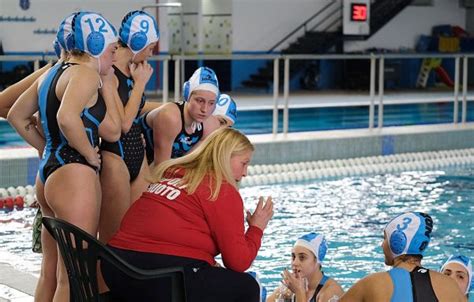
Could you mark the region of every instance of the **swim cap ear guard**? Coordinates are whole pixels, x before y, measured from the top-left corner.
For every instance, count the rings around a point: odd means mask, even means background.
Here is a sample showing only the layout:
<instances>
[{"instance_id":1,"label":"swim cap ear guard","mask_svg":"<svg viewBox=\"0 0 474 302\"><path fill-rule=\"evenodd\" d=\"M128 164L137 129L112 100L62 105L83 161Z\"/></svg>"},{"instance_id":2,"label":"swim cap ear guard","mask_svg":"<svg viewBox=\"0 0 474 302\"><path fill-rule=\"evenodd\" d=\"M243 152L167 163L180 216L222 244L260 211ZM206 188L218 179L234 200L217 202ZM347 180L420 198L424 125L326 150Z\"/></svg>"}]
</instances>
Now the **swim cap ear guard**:
<instances>
[{"instance_id":1,"label":"swim cap ear guard","mask_svg":"<svg viewBox=\"0 0 474 302\"><path fill-rule=\"evenodd\" d=\"M216 95L216 100L218 100L220 92L219 91L219 85L217 77L215 73L211 68L205 67L199 67L193 74L190 79L183 84L183 96L185 101L189 101L190 96L194 90L204 90L212 92Z\"/></svg>"},{"instance_id":2,"label":"swim cap ear guard","mask_svg":"<svg viewBox=\"0 0 474 302\"><path fill-rule=\"evenodd\" d=\"M215 111L214 109L213 115L218 116L224 116L229 119L235 124L237 117L237 107L235 102L229 95L225 94L220 94L219 97L218 102L217 100Z\"/></svg>"},{"instance_id":3,"label":"swim cap ear guard","mask_svg":"<svg viewBox=\"0 0 474 302\"><path fill-rule=\"evenodd\" d=\"M322 234L312 232L304 235L297 239L294 246L301 246L306 248L314 254L316 258L318 263L322 264L326 254L328 246L326 240Z\"/></svg>"},{"instance_id":4,"label":"swim cap ear guard","mask_svg":"<svg viewBox=\"0 0 474 302\"><path fill-rule=\"evenodd\" d=\"M62 50L60 45L57 39L56 38L53 42L53 48L55 53L58 58L60 58L61 54L61 50Z\"/></svg>"},{"instance_id":5,"label":"swim cap ear guard","mask_svg":"<svg viewBox=\"0 0 474 302\"><path fill-rule=\"evenodd\" d=\"M186 81L183 85L183 98L186 100L184 101L188 101L190 93L190 85L189 81Z\"/></svg>"},{"instance_id":6,"label":"swim cap ear guard","mask_svg":"<svg viewBox=\"0 0 474 302\"><path fill-rule=\"evenodd\" d=\"M81 12L74 17L72 22L73 44L73 49L77 49L85 52L96 58L100 57L109 45L117 41L117 36L115 28L102 16L96 13Z\"/></svg>"},{"instance_id":7,"label":"swim cap ear guard","mask_svg":"<svg viewBox=\"0 0 474 302\"><path fill-rule=\"evenodd\" d=\"M155 19L150 15L145 12L141 11L132 11L123 18L119 32L119 36L121 41L129 47L131 51L135 54L141 51L149 45L159 40L159 31L157 23Z\"/></svg>"},{"instance_id":8,"label":"swim cap ear guard","mask_svg":"<svg viewBox=\"0 0 474 302\"><path fill-rule=\"evenodd\" d=\"M426 214L417 212L410 212L398 216L389 222L385 228L385 231L388 239L389 247L393 256L396 257L404 254L419 255L423 256L423 254L427 247L430 241L430 237L433 226L433 222L430 216Z\"/></svg>"}]
</instances>

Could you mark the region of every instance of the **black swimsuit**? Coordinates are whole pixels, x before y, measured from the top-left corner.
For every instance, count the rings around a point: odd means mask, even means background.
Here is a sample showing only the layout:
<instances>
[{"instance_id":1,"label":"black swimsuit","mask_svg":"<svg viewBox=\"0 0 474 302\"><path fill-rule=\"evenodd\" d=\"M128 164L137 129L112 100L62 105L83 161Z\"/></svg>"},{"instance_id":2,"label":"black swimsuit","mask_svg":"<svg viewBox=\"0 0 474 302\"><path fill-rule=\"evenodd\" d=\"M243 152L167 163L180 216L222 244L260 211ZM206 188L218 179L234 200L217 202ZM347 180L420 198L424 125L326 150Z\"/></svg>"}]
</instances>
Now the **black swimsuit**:
<instances>
[{"instance_id":1,"label":"black swimsuit","mask_svg":"<svg viewBox=\"0 0 474 302\"><path fill-rule=\"evenodd\" d=\"M40 169L39 174L43 183L45 183L47 178L56 170L62 166L72 163L79 163L88 166L97 171L97 168L88 163L86 159L75 149L71 147L59 128L56 116L60 106L60 101L57 97L55 92L57 83L60 77L65 70L71 66L76 65L72 63L62 63L54 66L49 72L39 88L39 94L38 103L42 126L46 140L46 144L43 156L40 162ZM81 116L89 142L93 147L97 147L99 143L98 127L104 118L106 113L106 107L103 99L99 93L96 103L91 108L86 108L82 111Z\"/></svg>"},{"instance_id":2,"label":"black swimsuit","mask_svg":"<svg viewBox=\"0 0 474 302\"><path fill-rule=\"evenodd\" d=\"M430 277L429 270L422 267L417 267L410 272L402 268L393 268L388 272L392 280L393 286L394 287L391 299L392 302L396 302L400 301L407 302L437 302L438 300L433 289Z\"/></svg>"},{"instance_id":3,"label":"black swimsuit","mask_svg":"<svg viewBox=\"0 0 474 302\"><path fill-rule=\"evenodd\" d=\"M325 276L323 272L323 276L318 285L313 296L310 300L309 302L316 302L317 295L318 295L321 290L324 286L327 281L328 279L329 281L329 277Z\"/></svg>"},{"instance_id":4,"label":"black swimsuit","mask_svg":"<svg viewBox=\"0 0 474 302\"><path fill-rule=\"evenodd\" d=\"M184 108L184 103L180 102L181 103L175 103L178 107L180 111L181 123L181 130L176 137L173 143L172 147L172 151L171 158L175 158L180 157L184 155L196 144L200 141L203 135L203 123L197 123L196 129L193 133L189 134L185 131ZM143 114L139 119L139 124L141 125L144 135L146 143L146 154L149 165L154 159L154 153L153 132L152 128L146 123L146 118L147 114Z\"/></svg>"},{"instance_id":5,"label":"black swimsuit","mask_svg":"<svg viewBox=\"0 0 474 302\"><path fill-rule=\"evenodd\" d=\"M139 125L138 114L142 109L145 103L145 96L142 95L140 106L136 117L131 126L130 130L126 133L121 135L120 139L116 142L108 142L104 140L101 142L100 149L102 150L111 152L121 157L126 165L130 175L130 181L134 181L139 174L144 156L144 148L141 134L142 132L141 126ZM124 106L125 107L128 102L134 83L132 78L125 75L114 65L114 70L119 82L118 90L120 98Z\"/></svg>"}]
</instances>

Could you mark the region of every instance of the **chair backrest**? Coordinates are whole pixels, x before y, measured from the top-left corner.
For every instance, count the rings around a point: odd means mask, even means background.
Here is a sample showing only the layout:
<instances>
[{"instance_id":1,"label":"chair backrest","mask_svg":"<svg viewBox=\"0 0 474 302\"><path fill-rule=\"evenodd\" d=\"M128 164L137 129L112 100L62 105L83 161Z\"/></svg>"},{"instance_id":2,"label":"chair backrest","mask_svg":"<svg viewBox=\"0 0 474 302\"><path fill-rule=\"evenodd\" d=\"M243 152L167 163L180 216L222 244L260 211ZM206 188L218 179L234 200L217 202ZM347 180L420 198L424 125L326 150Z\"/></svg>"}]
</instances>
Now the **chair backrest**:
<instances>
[{"instance_id":1,"label":"chair backrest","mask_svg":"<svg viewBox=\"0 0 474 302\"><path fill-rule=\"evenodd\" d=\"M164 269L148 270L139 269L127 263L107 247L85 231L72 224L57 218L47 217L43 217L42 220L44 226L56 240L67 271L70 285L70 300L76 302L92 302L99 301L99 294L97 282L97 264L99 259L109 262L123 272L133 278L140 280L144 280L162 278L171 278L172 294L172 302L186 302L184 279L184 271L182 267L173 267Z\"/></svg>"}]
</instances>

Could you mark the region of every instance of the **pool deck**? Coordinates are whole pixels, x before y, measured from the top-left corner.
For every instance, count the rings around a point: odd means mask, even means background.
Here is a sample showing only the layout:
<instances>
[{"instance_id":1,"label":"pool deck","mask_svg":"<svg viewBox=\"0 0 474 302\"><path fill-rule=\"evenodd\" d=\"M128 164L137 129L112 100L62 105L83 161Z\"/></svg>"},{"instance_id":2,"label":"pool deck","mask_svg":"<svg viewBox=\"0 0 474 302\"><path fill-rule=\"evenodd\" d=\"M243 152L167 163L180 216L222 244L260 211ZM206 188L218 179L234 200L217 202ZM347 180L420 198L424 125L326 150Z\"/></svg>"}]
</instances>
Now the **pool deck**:
<instances>
[{"instance_id":1,"label":"pool deck","mask_svg":"<svg viewBox=\"0 0 474 302\"><path fill-rule=\"evenodd\" d=\"M370 104L370 96L369 91L350 91L333 90L329 91L307 91L289 92L289 108L307 108L330 107L367 106ZM454 100L454 91L444 90L416 91L400 91L394 92L386 90L383 99L383 105L446 102ZM229 93L236 102L239 110L268 110L274 108L273 91L265 94L239 93ZM281 90L277 99L280 110L284 107L284 100L283 93ZM467 100L474 100L474 91L467 91ZM148 100L157 101L162 101L161 97L155 96L150 96ZM376 106L379 102L379 97L376 91L374 99ZM462 101L462 91L459 91L458 101ZM171 94L169 99L173 99L173 94Z\"/></svg>"},{"instance_id":2,"label":"pool deck","mask_svg":"<svg viewBox=\"0 0 474 302\"><path fill-rule=\"evenodd\" d=\"M295 93L289 93L289 108L307 108L330 107L367 106L370 104L370 98L369 91L358 91L354 92L344 91L323 91L319 92L309 91L307 92L302 91ZM454 100L454 91L432 91L426 92L422 91L400 92L394 92L386 91L383 100L383 105L447 102ZM272 109L274 106L273 93L261 95L241 94L231 95L236 102L239 110L259 110ZM284 106L283 94L281 91L278 98L278 106L281 110ZM474 91L467 91L467 100L474 100ZM375 106L379 103L379 97L376 92L374 99ZM462 91L459 92L458 100L462 101Z\"/></svg>"},{"instance_id":3,"label":"pool deck","mask_svg":"<svg viewBox=\"0 0 474 302\"><path fill-rule=\"evenodd\" d=\"M4 262L0 262L0 302L30 302L34 301L34 293L38 279L38 278L32 275L18 270L14 268L9 264Z\"/></svg>"}]
</instances>

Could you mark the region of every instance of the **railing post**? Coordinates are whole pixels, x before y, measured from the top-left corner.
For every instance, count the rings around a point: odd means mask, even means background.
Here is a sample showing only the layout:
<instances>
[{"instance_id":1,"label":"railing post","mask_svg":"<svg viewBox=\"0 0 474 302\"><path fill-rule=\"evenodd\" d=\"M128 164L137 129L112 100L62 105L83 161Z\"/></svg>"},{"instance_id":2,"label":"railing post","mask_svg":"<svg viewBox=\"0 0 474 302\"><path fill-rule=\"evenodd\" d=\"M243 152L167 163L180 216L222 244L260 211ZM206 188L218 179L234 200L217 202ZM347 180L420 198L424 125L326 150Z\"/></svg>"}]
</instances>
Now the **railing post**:
<instances>
[{"instance_id":1,"label":"railing post","mask_svg":"<svg viewBox=\"0 0 474 302\"><path fill-rule=\"evenodd\" d=\"M175 58L174 73L175 71L174 80L174 98L175 102L178 102L180 98L180 60L178 57L176 60Z\"/></svg>"},{"instance_id":2,"label":"railing post","mask_svg":"<svg viewBox=\"0 0 474 302\"><path fill-rule=\"evenodd\" d=\"M284 99L283 120L283 134L286 136L288 132L289 116L289 111L288 107L289 99L289 72L290 62L288 57L285 57L284 62Z\"/></svg>"},{"instance_id":3,"label":"railing post","mask_svg":"<svg viewBox=\"0 0 474 302\"><path fill-rule=\"evenodd\" d=\"M453 123L456 124L458 123L458 111L459 87L459 77L460 61L460 57L456 55L455 62L455 74L454 93L454 97L453 116Z\"/></svg>"},{"instance_id":4,"label":"railing post","mask_svg":"<svg viewBox=\"0 0 474 302\"><path fill-rule=\"evenodd\" d=\"M383 54L380 58L379 63L379 96L378 117L378 127L379 129L383 127L383 106L384 86L384 59Z\"/></svg>"},{"instance_id":5,"label":"railing post","mask_svg":"<svg viewBox=\"0 0 474 302\"><path fill-rule=\"evenodd\" d=\"M277 59L274 59L274 65L273 76L274 74L273 83L273 100L274 104L273 111L273 126L272 130L273 136L276 136L278 132L278 104L279 84L279 58L275 58Z\"/></svg>"},{"instance_id":6,"label":"railing post","mask_svg":"<svg viewBox=\"0 0 474 302\"><path fill-rule=\"evenodd\" d=\"M169 86L169 71L168 73L169 65L169 60L167 59L166 58L163 62L163 73L162 77L163 81L162 94L163 92L162 98L162 102L164 103L168 102Z\"/></svg>"},{"instance_id":7,"label":"railing post","mask_svg":"<svg viewBox=\"0 0 474 302\"><path fill-rule=\"evenodd\" d=\"M40 67L40 66L39 62L40 64L39 60L35 60L34 63L34 71L38 70Z\"/></svg>"},{"instance_id":8,"label":"railing post","mask_svg":"<svg viewBox=\"0 0 474 302\"><path fill-rule=\"evenodd\" d=\"M463 79L462 98L462 124L466 124L467 112L467 96L468 76L468 57L464 55L463 60Z\"/></svg>"},{"instance_id":9,"label":"railing post","mask_svg":"<svg viewBox=\"0 0 474 302\"><path fill-rule=\"evenodd\" d=\"M376 64L376 59L375 55L371 52L370 65L370 95L369 116L369 128L371 131L374 127L374 118L375 88L375 84Z\"/></svg>"}]
</instances>

